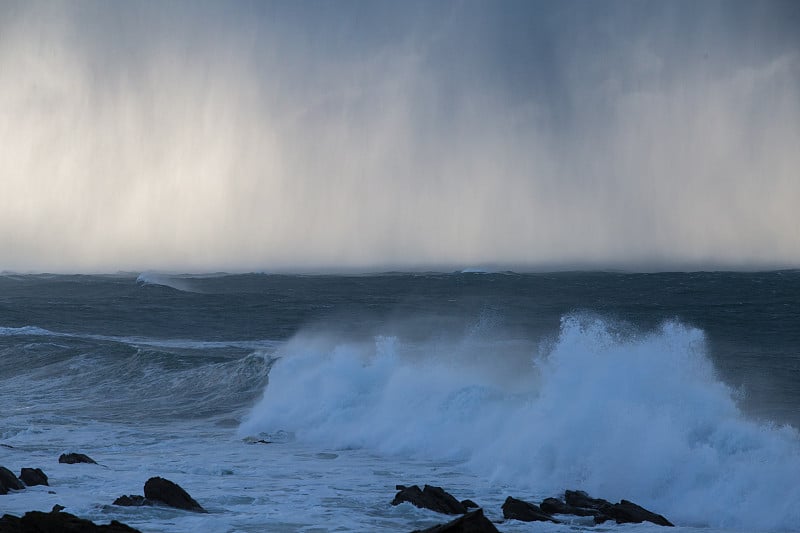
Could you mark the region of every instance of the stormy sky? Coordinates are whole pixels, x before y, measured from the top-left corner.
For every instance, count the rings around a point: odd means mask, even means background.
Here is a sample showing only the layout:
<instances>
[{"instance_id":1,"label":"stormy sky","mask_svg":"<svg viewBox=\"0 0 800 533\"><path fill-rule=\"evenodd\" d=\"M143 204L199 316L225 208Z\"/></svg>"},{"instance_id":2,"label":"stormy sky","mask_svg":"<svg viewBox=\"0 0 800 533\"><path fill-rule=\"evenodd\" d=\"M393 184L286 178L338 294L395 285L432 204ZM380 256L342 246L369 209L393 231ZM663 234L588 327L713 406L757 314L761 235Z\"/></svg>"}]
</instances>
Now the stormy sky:
<instances>
[{"instance_id":1,"label":"stormy sky","mask_svg":"<svg viewBox=\"0 0 800 533\"><path fill-rule=\"evenodd\" d=\"M800 256L800 2L675 1L666 2L512 1L373 2L364 0L296 2L3 2L0 6L0 270L82 272L156 269L185 271L370 270L495 266L519 269L577 268L670 269L799 267Z\"/></svg>"}]
</instances>

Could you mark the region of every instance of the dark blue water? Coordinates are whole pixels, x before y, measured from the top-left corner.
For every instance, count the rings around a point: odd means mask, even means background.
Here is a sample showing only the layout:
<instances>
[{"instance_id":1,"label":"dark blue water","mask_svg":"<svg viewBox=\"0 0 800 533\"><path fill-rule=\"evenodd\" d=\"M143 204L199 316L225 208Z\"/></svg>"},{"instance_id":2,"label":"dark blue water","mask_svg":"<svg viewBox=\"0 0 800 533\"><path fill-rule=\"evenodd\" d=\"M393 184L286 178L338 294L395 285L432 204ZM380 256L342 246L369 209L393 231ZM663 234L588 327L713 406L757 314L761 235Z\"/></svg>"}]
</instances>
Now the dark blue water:
<instances>
[{"instance_id":1,"label":"dark blue water","mask_svg":"<svg viewBox=\"0 0 800 533\"><path fill-rule=\"evenodd\" d=\"M491 322L494 335L512 338L542 339L557 334L562 316L571 313L597 314L623 330L648 331L671 319L705 331L709 354L723 380L742 393L742 406L754 415L800 426L800 271L749 273L722 272L634 274L613 273L493 274L390 274L355 276L223 275L205 277L146 275L88 276L35 275L9 275L0 277L0 328L34 327L77 336L41 346L37 335L0 335L0 369L5 380L20 369L89 353L125 357L135 348L128 344L84 336L175 340L217 341L220 347L152 349L162 355L179 354L185 362L190 354L202 355L195 364L241 357L252 349L223 344L236 341L287 340L301 330L329 330L356 338L380 334L420 340L459 335L477 321Z\"/></svg>"}]
</instances>

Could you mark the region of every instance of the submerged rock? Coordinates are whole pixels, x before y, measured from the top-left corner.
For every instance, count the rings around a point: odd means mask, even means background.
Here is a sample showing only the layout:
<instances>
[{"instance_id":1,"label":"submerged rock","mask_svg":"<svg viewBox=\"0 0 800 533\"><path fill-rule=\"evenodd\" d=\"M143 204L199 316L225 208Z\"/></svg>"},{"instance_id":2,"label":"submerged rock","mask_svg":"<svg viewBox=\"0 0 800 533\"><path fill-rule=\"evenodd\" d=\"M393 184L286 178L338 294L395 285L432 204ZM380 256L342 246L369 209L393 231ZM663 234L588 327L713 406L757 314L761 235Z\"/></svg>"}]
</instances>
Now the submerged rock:
<instances>
[{"instance_id":1,"label":"submerged rock","mask_svg":"<svg viewBox=\"0 0 800 533\"><path fill-rule=\"evenodd\" d=\"M98 464L93 459L86 455L81 453L70 453L66 454L62 454L59 458L58 463L70 464L84 463L93 464Z\"/></svg>"},{"instance_id":2,"label":"submerged rock","mask_svg":"<svg viewBox=\"0 0 800 533\"><path fill-rule=\"evenodd\" d=\"M0 520L0 532L5 533L142 533L137 530L120 522L112 521L106 525L98 525L89 520L83 519L68 513L56 511L47 513L38 511L29 511L21 518L11 515L4 515Z\"/></svg>"},{"instance_id":3,"label":"submerged rock","mask_svg":"<svg viewBox=\"0 0 800 533\"><path fill-rule=\"evenodd\" d=\"M49 486L48 482L48 478L40 468L22 468L19 478L26 486L31 486L42 485Z\"/></svg>"},{"instance_id":4,"label":"submerged rock","mask_svg":"<svg viewBox=\"0 0 800 533\"><path fill-rule=\"evenodd\" d=\"M144 492L145 498L165 504L172 507L197 512L206 513L207 511L183 489L175 483L169 480L159 477L154 477L147 480L144 486Z\"/></svg>"},{"instance_id":5,"label":"submerged rock","mask_svg":"<svg viewBox=\"0 0 800 533\"><path fill-rule=\"evenodd\" d=\"M614 520L619 524L624 523L639 523L647 521L658 525L671 527L675 526L663 516L652 512L634 503L627 500L622 500L618 503L605 507L602 511L603 515Z\"/></svg>"},{"instance_id":6,"label":"submerged rock","mask_svg":"<svg viewBox=\"0 0 800 533\"><path fill-rule=\"evenodd\" d=\"M422 530L417 530L412 533L499 533L497 529L491 521L484 516L482 509L478 509L467 513L463 516L445 524L441 524L433 527Z\"/></svg>"},{"instance_id":7,"label":"submerged rock","mask_svg":"<svg viewBox=\"0 0 800 533\"><path fill-rule=\"evenodd\" d=\"M25 486L10 470L4 467L0 466L0 494L7 494L9 490L24 490Z\"/></svg>"},{"instance_id":8,"label":"submerged rock","mask_svg":"<svg viewBox=\"0 0 800 533\"><path fill-rule=\"evenodd\" d=\"M514 519L527 522L538 521L548 521L558 523L558 520L554 519L551 515L545 512L535 504L530 503L508 496L502 506L503 514L506 519Z\"/></svg>"},{"instance_id":9,"label":"submerged rock","mask_svg":"<svg viewBox=\"0 0 800 533\"><path fill-rule=\"evenodd\" d=\"M395 488L399 491L391 503L393 505L398 505L404 502L408 502L418 507L433 510L433 511L451 515L467 513L467 508L460 502L440 487L425 485L421 491L417 485L408 487L398 484Z\"/></svg>"},{"instance_id":10,"label":"submerged rock","mask_svg":"<svg viewBox=\"0 0 800 533\"><path fill-rule=\"evenodd\" d=\"M113 503L113 505L124 506L140 506L153 505L153 503L149 500L143 496L139 495L124 495L117 498Z\"/></svg>"}]
</instances>

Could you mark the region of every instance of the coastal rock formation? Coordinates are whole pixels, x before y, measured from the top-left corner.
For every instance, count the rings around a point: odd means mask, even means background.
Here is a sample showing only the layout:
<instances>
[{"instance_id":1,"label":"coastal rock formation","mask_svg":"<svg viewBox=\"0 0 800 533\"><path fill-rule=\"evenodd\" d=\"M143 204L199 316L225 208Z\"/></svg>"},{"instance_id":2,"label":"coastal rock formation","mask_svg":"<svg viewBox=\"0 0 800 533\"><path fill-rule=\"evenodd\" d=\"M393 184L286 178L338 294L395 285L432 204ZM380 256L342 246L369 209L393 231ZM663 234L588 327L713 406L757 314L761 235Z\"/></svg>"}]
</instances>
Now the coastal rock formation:
<instances>
[{"instance_id":1,"label":"coastal rock formation","mask_svg":"<svg viewBox=\"0 0 800 533\"><path fill-rule=\"evenodd\" d=\"M561 500L556 498L547 498L540 503L541 510L549 514L564 514L580 516L597 516L602 513L596 509L576 507L565 503Z\"/></svg>"},{"instance_id":2,"label":"coastal rock formation","mask_svg":"<svg viewBox=\"0 0 800 533\"><path fill-rule=\"evenodd\" d=\"M658 525L671 527L674 525L667 520L664 516L654 513L632 502L623 499L619 503L605 507L602 511L604 516L614 520L619 524L624 523L639 523L647 521Z\"/></svg>"},{"instance_id":3,"label":"coastal rock formation","mask_svg":"<svg viewBox=\"0 0 800 533\"><path fill-rule=\"evenodd\" d=\"M8 469L0 466L0 494L7 494L9 490L21 490L25 489L25 485Z\"/></svg>"},{"instance_id":4,"label":"coastal rock formation","mask_svg":"<svg viewBox=\"0 0 800 533\"><path fill-rule=\"evenodd\" d=\"M467 513L463 516L445 524L441 524L424 530L417 530L412 533L499 533L497 529L491 521L484 516L482 510L478 509Z\"/></svg>"},{"instance_id":5,"label":"coastal rock formation","mask_svg":"<svg viewBox=\"0 0 800 533\"><path fill-rule=\"evenodd\" d=\"M399 491L391 503L393 505L398 505L404 502L408 502L418 507L432 510L440 513L454 515L468 513L468 508L440 487L425 485L421 491L416 484L409 487L400 484L395 487Z\"/></svg>"},{"instance_id":6,"label":"coastal rock formation","mask_svg":"<svg viewBox=\"0 0 800 533\"><path fill-rule=\"evenodd\" d=\"M84 463L93 464L97 464L95 461L86 455L81 453L70 453L66 454L62 454L59 458L58 463L70 464Z\"/></svg>"},{"instance_id":7,"label":"coastal rock formation","mask_svg":"<svg viewBox=\"0 0 800 533\"><path fill-rule=\"evenodd\" d=\"M48 478L40 468L22 468L19 478L26 486L31 486L42 485L49 486L48 482Z\"/></svg>"},{"instance_id":8,"label":"coastal rock formation","mask_svg":"<svg viewBox=\"0 0 800 533\"><path fill-rule=\"evenodd\" d=\"M175 483L169 480L159 477L154 477L147 480L144 486L144 494L145 498L165 504L172 507L197 512L206 513L207 511L183 489Z\"/></svg>"},{"instance_id":9,"label":"coastal rock formation","mask_svg":"<svg viewBox=\"0 0 800 533\"><path fill-rule=\"evenodd\" d=\"M142 533L138 530L119 522L113 521L106 525L98 525L88 520L80 518L68 513L53 511L48 513L37 511L29 511L21 518L11 515L3 515L0 519L0 533Z\"/></svg>"},{"instance_id":10,"label":"coastal rock formation","mask_svg":"<svg viewBox=\"0 0 800 533\"><path fill-rule=\"evenodd\" d=\"M621 500L618 504L613 504L606 500L590 497L585 491L576 491L566 490L565 495L566 505L562 504L559 499L549 498L542 502L542 509L552 513L561 514L569 514L581 516L587 516L594 515L596 524L612 520L619 524L624 523L639 523L647 521L662 526L674 526L664 516L654 513L628 500Z\"/></svg>"},{"instance_id":11,"label":"coastal rock formation","mask_svg":"<svg viewBox=\"0 0 800 533\"><path fill-rule=\"evenodd\" d=\"M143 496L139 495L124 495L117 498L113 503L113 505L124 506L138 506L153 505L153 502L152 502Z\"/></svg>"},{"instance_id":12,"label":"coastal rock formation","mask_svg":"<svg viewBox=\"0 0 800 533\"><path fill-rule=\"evenodd\" d=\"M478 509L476 508L480 508L480 505L469 499L465 499L460 502L464 507L468 509L473 508Z\"/></svg>"},{"instance_id":13,"label":"coastal rock formation","mask_svg":"<svg viewBox=\"0 0 800 533\"><path fill-rule=\"evenodd\" d=\"M558 523L553 517L534 504L508 496L502 506L503 514L506 519L514 519L527 522L536 521L548 521Z\"/></svg>"},{"instance_id":14,"label":"coastal rock formation","mask_svg":"<svg viewBox=\"0 0 800 533\"><path fill-rule=\"evenodd\" d=\"M564 498L567 505L579 508L588 509L600 510L605 507L611 505L611 503L604 499L590 497L585 491L578 491L566 490Z\"/></svg>"}]
</instances>

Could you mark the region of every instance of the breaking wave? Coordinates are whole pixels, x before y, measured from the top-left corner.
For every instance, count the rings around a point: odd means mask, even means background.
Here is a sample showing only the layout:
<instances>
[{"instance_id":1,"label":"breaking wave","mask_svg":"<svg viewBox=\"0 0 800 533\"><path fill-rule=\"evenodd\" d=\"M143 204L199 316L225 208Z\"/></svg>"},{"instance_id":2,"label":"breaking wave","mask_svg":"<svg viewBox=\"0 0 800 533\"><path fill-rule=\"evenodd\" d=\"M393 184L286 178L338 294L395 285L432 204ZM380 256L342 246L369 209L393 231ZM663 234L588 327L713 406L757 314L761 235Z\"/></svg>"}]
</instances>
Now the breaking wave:
<instances>
[{"instance_id":1,"label":"breaking wave","mask_svg":"<svg viewBox=\"0 0 800 533\"><path fill-rule=\"evenodd\" d=\"M656 509L678 524L754 530L786 530L800 524L800 488L795 477L800 468L800 448L797 430L748 419L737 405L735 392L718 378L706 352L704 332L677 322L667 322L654 332L638 332L597 317L571 315L563 317L558 337L545 342L484 339L474 335L444 347L437 343L411 344L394 337L376 337L372 343L360 343L300 335L281 349L263 396L239 428L241 436L284 430L304 441L343 448L362 447L384 453L438 460L455 460L500 484L510 484L547 497L568 488L580 488L612 500L627 498Z\"/></svg>"}]
</instances>

